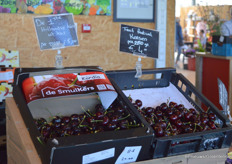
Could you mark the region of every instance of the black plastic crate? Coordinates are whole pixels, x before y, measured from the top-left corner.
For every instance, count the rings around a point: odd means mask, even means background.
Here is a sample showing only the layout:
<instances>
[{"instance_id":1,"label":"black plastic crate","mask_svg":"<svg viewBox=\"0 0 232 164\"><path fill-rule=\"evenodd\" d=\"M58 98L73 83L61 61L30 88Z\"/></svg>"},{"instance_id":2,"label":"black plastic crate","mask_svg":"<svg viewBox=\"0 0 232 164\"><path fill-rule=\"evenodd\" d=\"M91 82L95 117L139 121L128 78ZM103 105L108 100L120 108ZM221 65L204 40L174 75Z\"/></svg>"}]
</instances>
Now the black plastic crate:
<instances>
[{"instance_id":1,"label":"black plastic crate","mask_svg":"<svg viewBox=\"0 0 232 164\"><path fill-rule=\"evenodd\" d=\"M218 121L221 128L202 132L198 132L185 134L180 134L175 136L161 137L160 138L156 137L154 138L153 151L153 158L157 158L170 156L196 152L214 149L217 149L230 147L232 140L232 127L228 118L219 111L215 105L214 105L193 86L182 74L176 73L176 70L172 68L162 68L158 69L143 69L142 72L143 75L153 75L151 79L146 80L135 78L136 70L107 71L106 74L109 78L112 78L115 82L122 90L126 90L146 88L158 88L167 87L171 84L173 84L195 109L200 112L205 110L202 109L202 105L206 107L209 112L213 112L216 116ZM137 110L129 100L124 102L127 102L133 110ZM180 142L183 144L175 144Z\"/></svg>"},{"instance_id":2,"label":"black plastic crate","mask_svg":"<svg viewBox=\"0 0 232 164\"><path fill-rule=\"evenodd\" d=\"M119 92L117 99L118 102L127 109L127 111L133 119L139 122L145 126L133 128L127 130L111 131L107 131L94 134L90 134L77 136L72 136L57 138L59 145L54 144L51 140L48 140L47 143L41 144L36 138L40 136L40 132L37 129L36 125L34 124L34 120L25 100L21 85L23 80L32 75L56 74L67 73L76 73L81 70L86 72L91 71L103 71L97 67L73 67L71 68L58 69L54 68L30 68L16 69L15 74L15 81L13 89L13 94L14 98L22 116L26 126L37 151L43 163L82 163L84 155L90 154L98 152L102 152L109 149L114 150L114 154L112 157L93 163L114 163L126 147L137 146L141 146L140 152L136 161L140 161L150 159L153 157L151 152L153 140L153 135L152 131L147 123L142 117L135 112L131 111ZM120 90L116 85L115 89L118 93ZM112 84L114 87L114 83L112 80Z\"/></svg>"},{"instance_id":3,"label":"black plastic crate","mask_svg":"<svg viewBox=\"0 0 232 164\"><path fill-rule=\"evenodd\" d=\"M5 135L6 135L6 122L5 107L5 101L4 99L1 103L0 101L0 136Z\"/></svg>"}]
</instances>

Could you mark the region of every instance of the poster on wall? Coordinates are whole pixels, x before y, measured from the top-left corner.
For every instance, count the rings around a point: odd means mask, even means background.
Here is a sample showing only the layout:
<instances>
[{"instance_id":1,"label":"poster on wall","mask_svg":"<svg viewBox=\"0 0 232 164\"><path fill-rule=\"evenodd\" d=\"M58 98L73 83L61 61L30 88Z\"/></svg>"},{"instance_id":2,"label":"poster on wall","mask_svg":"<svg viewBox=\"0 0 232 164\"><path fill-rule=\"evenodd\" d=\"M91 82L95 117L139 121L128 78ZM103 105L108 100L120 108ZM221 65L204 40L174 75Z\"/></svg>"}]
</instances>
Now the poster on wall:
<instances>
[{"instance_id":1,"label":"poster on wall","mask_svg":"<svg viewBox=\"0 0 232 164\"><path fill-rule=\"evenodd\" d=\"M0 13L19 13L46 14L56 14L67 13L71 13L75 15L111 15L111 0L0 0Z\"/></svg>"},{"instance_id":2,"label":"poster on wall","mask_svg":"<svg viewBox=\"0 0 232 164\"><path fill-rule=\"evenodd\" d=\"M12 51L4 49L0 49L0 66L7 67L19 67L19 51Z\"/></svg>"}]
</instances>

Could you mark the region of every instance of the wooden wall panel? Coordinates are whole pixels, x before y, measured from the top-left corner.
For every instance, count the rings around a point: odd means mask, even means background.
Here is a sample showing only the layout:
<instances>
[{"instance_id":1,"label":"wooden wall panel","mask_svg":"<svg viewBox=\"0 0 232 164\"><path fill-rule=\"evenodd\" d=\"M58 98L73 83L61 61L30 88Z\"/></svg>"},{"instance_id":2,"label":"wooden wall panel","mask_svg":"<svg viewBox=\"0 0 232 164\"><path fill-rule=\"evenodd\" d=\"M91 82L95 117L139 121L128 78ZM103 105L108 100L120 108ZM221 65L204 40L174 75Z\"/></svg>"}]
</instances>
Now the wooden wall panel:
<instances>
[{"instance_id":1,"label":"wooden wall panel","mask_svg":"<svg viewBox=\"0 0 232 164\"><path fill-rule=\"evenodd\" d=\"M169 66L174 66L174 55L175 39L175 0L167 0L167 21L166 38L166 65Z\"/></svg>"},{"instance_id":2,"label":"wooden wall panel","mask_svg":"<svg viewBox=\"0 0 232 164\"><path fill-rule=\"evenodd\" d=\"M79 46L66 48L61 50L64 60L63 65L65 66L100 65L104 70L127 69L133 69L137 60L137 57L129 54L119 52L119 41L120 23L113 22L113 15L111 16L74 16L74 20L78 25L78 30ZM55 64L55 57L58 51L50 50L40 51L37 40L33 19L37 15L31 14L1 14L0 15L1 24L0 22L0 48L4 48L10 50L18 50L20 55L20 67L53 67ZM173 0L167 0L172 4L169 4L168 10L168 26L170 26L166 32L171 33L167 35L168 44L167 49L167 66L170 66L170 60L173 60L173 45L172 40L174 28L173 23L175 9L172 5L176 2ZM155 29L155 23L126 23L124 24L150 29ZM154 68L155 59L146 58L142 59L143 68ZM81 33L81 24L91 24L92 28L91 33Z\"/></svg>"}]
</instances>

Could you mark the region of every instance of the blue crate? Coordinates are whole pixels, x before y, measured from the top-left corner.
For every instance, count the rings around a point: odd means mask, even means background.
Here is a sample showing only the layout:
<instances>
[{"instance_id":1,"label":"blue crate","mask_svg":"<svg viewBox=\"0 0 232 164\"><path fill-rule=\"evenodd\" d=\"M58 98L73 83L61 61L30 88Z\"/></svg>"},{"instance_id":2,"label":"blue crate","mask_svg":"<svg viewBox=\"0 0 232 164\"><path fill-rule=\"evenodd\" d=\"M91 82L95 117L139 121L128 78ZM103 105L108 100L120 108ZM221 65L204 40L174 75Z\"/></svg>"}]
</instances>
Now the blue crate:
<instances>
[{"instance_id":1,"label":"blue crate","mask_svg":"<svg viewBox=\"0 0 232 164\"><path fill-rule=\"evenodd\" d=\"M212 46L212 53L213 55L224 56L232 56L232 44L228 43L230 44L224 44L221 46L220 47L217 43L213 43Z\"/></svg>"}]
</instances>

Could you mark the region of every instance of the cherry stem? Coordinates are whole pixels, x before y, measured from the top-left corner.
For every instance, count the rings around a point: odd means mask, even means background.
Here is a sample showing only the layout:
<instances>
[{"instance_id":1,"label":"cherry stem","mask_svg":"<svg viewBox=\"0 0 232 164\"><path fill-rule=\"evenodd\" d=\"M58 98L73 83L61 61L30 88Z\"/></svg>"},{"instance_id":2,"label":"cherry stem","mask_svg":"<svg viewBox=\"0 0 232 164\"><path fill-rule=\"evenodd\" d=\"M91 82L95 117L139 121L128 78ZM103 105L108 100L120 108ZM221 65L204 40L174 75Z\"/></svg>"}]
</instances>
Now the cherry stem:
<instances>
[{"instance_id":1,"label":"cherry stem","mask_svg":"<svg viewBox=\"0 0 232 164\"><path fill-rule=\"evenodd\" d=\"M210 108L209 106L206 112L207 114Z\"/></svg>"},{"instance_id":2,"label":"cherry stem","mask_svg":"<svg viewBox=\"0 0 232 164\"><path fill-rule=\"evenodd\" d=\"M169 122L166 128L166 131L168 129L171 124L169 123L171 122Z\"/></svg>"},{"instance_id":3,"label":"cherry stem","mask_svg":"<svg viewBox=\"0 0 232 164\"><path fill-rule=\"evenodd\" d=\"M90 117L92 116L85 110L83 106L81 106L81 109Z\"/></svg>"},{"instance_id":4,"label":"cherry stem","mask_svg":"<svg viewBox=\"0 0 232 164\"><path fill-rule=\"evenodd\" d=\"M43 141L39 138L41 137L37 137L37 141L38 140L40 144L44 145Z\"/></svg>"},{"instance_id":5,"label":"cherry stem","mask_svg":"<svg viewBox=\"0 0 232 164\"><path fill-rule=\"evenodd\" d=\"M128 115L122 118L118 119L119 121L122 120L123 120L129 117L130 115L129 113Z\"/></svg>"},{"instance_id":6,"label":"cherry stem","mask_svg":"<svg viewBox=\"0 0 232 164\"><path fill-rule=\"evenodd\" d=\"M120 127L119 127L115 129L115 131L120 130Z\"/></svg>"},{"instance_id":7,"label":"cherry stem","mask_svg":"<svg viewBox=\"0 0 232 164\"><path fill-rule=\"evenodd\" d=\"M106 110L104 113L105 116L107 113L114 112L113 110Z\"/></svg>"},{"instance_id":8,"label":"cherry stem","mask_svg":"<svg viewBox=\"0 0 232 164\"><path fill-rule=\"evenodd\" d=\"M194 126L195 124L193 134L196 130L196 126L197 124L195 122Z\"/></svg>"},{"instance_id":9,"label":"cherry stem","mask_svg":"<svg viewBox=\"0 0 232 164\"><path fill-rule=\"evenodd\" d=\"M103 122L103 120L93 120L90 122Z\"/></svg>"},{"instance_id":10,"label":"cherry stem","mask_svg":"<svg viewBox=\"0 0 232 164\"><path fill-rule=\"evenodd\" d=\"M92 114L90 110L89 108L87 112L92 116L95 115L93 114Z\"/></svg>"},{"instance_id":11,"label":"cherry stem","mask_svg":"<svg viewBox=\"0 0 232 164\"><path fill-rule=\"evenodd\" d=\"M80 127L86 117L85 114L82 120L79 125Z\"/></svg>"},{"instance_id":12,"label":"cherry stem","mask_svg":"<svg viewBox=\"0 0 232 164\"><path fill-rule=\"evenodd\" d=\"M167 100L167 106L169 104L170 98L170 96Z\"/></svg>"}]
</instances>

